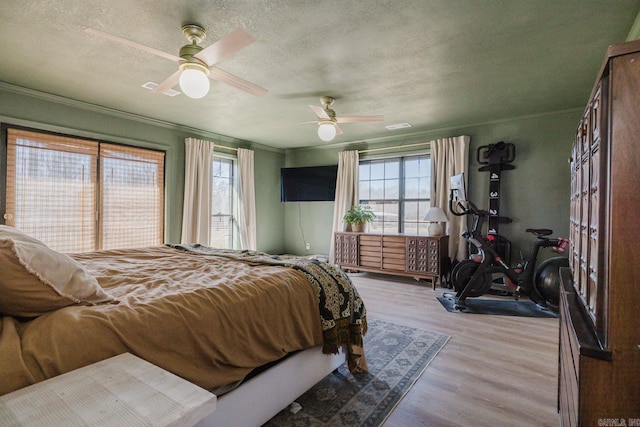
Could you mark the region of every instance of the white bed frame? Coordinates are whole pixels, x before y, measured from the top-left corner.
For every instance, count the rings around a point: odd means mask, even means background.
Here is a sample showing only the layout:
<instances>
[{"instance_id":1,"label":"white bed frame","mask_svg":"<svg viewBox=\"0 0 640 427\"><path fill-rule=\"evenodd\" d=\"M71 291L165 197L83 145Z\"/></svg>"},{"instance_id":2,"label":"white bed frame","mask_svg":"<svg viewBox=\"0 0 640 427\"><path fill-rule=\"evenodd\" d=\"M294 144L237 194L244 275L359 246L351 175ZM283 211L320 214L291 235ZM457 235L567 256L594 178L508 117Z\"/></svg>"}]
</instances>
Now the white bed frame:
<instances>
[{"instance_id":1,"label":"white bed frame","mask_svg":"<svg viewBox=\"0 0 640 427\"><path fill-rule=\"evenodd\" d=\"M297 353L251 379L237 388L218 398L216 410L197 424L196 427L244 427L259 426L265 423L301 395L346 361L346 352L343 347L338 355L327 355L322 353L320 345Z\"/></svg>"}]
</instances>

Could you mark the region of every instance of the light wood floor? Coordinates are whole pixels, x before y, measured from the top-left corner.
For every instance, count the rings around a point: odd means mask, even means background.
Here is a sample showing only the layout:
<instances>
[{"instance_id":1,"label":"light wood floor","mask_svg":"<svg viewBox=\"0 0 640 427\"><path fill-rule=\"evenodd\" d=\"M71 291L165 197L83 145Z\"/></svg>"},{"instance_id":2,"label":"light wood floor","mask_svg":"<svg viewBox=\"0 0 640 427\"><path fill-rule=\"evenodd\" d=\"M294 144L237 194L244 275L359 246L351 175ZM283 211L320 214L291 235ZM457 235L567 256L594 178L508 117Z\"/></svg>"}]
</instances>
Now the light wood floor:
<instances>
[{"instance_id":1,"label":"light wood floor","mask_svg":"<svg viewBox=\"0 0 640 427\"><path fill-rule=\"evenodd\" d=\"M451 313L447 312L435 298L448 289L437 288L434 292L429 283L407 278L365 273L349 274L365 303L369 317L448 334L451 338L386 421L385 427L432 426L558 426L556 409L558 357L558 320L549 318L532 318Z\"/></svg>"}]
</instances>

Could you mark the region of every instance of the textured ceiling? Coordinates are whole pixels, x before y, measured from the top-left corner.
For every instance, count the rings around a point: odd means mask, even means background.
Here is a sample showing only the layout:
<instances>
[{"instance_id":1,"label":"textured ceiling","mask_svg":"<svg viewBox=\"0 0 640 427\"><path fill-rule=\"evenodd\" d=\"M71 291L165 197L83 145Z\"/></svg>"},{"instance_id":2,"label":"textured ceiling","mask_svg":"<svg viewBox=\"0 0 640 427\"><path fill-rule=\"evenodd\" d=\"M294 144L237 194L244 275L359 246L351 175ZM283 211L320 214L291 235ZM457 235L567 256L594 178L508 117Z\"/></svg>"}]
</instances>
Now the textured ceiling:
<instances>
[{"instance_id":1,"label":"textured ceiling","mask_svg":"<svg viewBox=\"0 0 640 427\"><path fill-rule=\"evenodd\" d=\"M322 1L248 0L56 0L18 1L0 0L0 80L11 84L248 141L283 148L319 145L315 124L289 126L316 118L308 104L318 104L321 94L337 97L333 109L340 115L385 115L385 122L342 124L343 133L334 142L358 141L579 107L585 104L608 45L624 41L640 8L638 0L392 0L364 1L326 0ZM159 83L178 69L175 62L83 32L89 26L174 55L186 42L181 31L182 24L197 23L208 30L204 47L241 26L256 42L218 63L217 67L270 90L261 98L221 83L212 82L210 93L201 100L155 94L140 86L148 81ZM412 127L390 132L384 125L408 122Z\"/></svg>"}]
</instances>

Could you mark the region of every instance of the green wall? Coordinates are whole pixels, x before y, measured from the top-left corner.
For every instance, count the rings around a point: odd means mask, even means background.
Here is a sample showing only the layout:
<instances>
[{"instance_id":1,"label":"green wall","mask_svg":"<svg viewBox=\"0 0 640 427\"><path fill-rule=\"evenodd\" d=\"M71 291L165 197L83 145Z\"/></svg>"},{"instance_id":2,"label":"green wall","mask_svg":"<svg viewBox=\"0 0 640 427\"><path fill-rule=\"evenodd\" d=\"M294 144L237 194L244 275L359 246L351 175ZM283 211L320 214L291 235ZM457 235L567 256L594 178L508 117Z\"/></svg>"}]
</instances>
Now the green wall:
<instances>
[{"instance_id":1,"label":"green wall","mask_svg":"<svg viewBox=\"0 0 640 427\"><path fill-rule=\"evenodd\" d=\"M252 148L255 152L256 203L258 207L258 224L257 240L259 249L274 252L284 252L284 209L279 200L279 170L284 164L285 156L283 151L193 129L141 117L30 90L0 83L0 124L8 124L137 146L166 150L165 173L166 198L165 203L165 238L167 242L179 242L181 233L184 177L184 139L188 137L207 139L232 147Z\"/></svg>"},{"instance_id":2,"label":"green wall","mask_svg":"<svg viewBox=\"0 0 640 427\"><path fill-rule=\"evenodd\" d=\"M280 200L280 168L285 167L285 155L283 151L263 150L256 149L254 164L257 220L257 246L259 250L269 253L284 253L286 248L285 239L285 224L284 207Z\"/></svg>"},{"instance_id":3,"label":"green wall","mask_svg":"<svg viewBox=\"0 0 640 427\"><path fill-rule=\"evenodd\" d=\"M330 202L285 202L284 207L285 231L284 229L285 252L295 254L328 254L332 228L334 203ZM343 149L331 148L319 148L315 149L288 150L286 154L286 167L334 165L338 163L338 152ZM311 245L310 250L305 250L305 242Z\"/></svg>"},{"instance_id":4,"label":"green wall","mask_svg":"<svg viewBox=\"0 0 640 427\"><path fill-rule=\"evenodd\" d=\"M527 255L532 237L523 230L527 228L551 228L560 236L568 237L569 199L569 171L567 161L574 135L582 110L574 110L430 132L424 132L376 143L364 142L291 150L287 152L286 161L289 167L337 164L338 153L346 149L365 149L425 142L444 137L463 135L471 135L468 197L483 209L488 207L488 173L478 171L479 165L476 160L476 152L478 147L503 141L513 143L516 148L515 169L502 173L501 187L500 214L513 218L513 223L500 226L500 233L512 241L512 260L517 259L521 250ZM287 252L299 254L312 253L328 253L331 240L333 202L305 202L299 203L285 203L285 247ZM312 250L305 251L303 233Z\"/></svg>"}]
</instances>

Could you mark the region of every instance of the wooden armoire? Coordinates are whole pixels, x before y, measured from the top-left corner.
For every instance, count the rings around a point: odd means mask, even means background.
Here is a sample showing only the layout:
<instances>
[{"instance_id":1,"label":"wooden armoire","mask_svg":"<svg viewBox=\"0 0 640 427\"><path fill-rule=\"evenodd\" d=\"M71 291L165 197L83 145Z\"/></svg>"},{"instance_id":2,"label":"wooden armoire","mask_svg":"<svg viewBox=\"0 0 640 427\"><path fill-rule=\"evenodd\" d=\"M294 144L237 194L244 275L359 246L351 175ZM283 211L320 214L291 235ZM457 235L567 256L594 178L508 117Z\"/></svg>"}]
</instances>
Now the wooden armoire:
<instances>
[{"instance_id":1,"label":"wooden armoire","mask_svg":"<svg viewBox=\"0 0 640 427\"><path fill-rule=\"evenodd\" d=\"M570 273L564 272L560 303L560 332L558 408L561 426L640 425L640 40L610 47L579 125L570 158L571 178L570 235Z\"/></svg>"}]
</instances>

